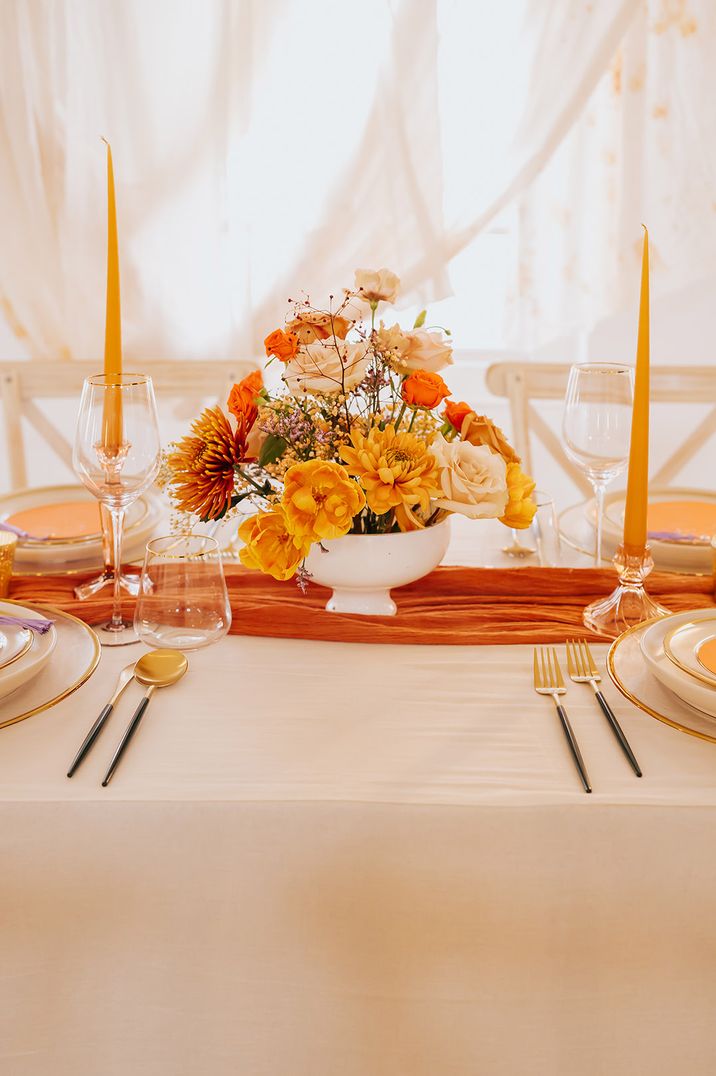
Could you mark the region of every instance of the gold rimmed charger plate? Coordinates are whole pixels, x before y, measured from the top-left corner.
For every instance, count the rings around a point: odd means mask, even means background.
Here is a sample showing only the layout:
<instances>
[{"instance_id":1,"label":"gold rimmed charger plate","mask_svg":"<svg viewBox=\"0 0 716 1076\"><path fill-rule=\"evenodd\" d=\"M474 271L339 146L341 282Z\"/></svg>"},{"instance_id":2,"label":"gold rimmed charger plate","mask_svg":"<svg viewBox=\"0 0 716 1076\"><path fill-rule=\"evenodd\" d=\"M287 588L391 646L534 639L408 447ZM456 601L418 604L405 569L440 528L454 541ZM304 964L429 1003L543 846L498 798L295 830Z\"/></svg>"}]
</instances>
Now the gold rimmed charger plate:
<instances>
[{"instance_id":1,"label":"gold rimmed charger plate","mask_svg":"<svg viewBox=\"0 0 716 1076\"><path fill-rule=\"evenodd\" d=\"M680 624L667 633L664 639L664 652L671 662L683 672L713 689L716 688L716 678L699 672L689 667L674 654L671 644L673 637L683 631L704 624L716 624L716 616L709 618L705 618Z\"/></svg>"},{"instance_id":2,"label":"gold rimmed charger plate","mask_svg":"<svg viewBox=\"0 0 716 1076\"><path fill-rule=\"evenodd\" d=\"M656 617L628 629L614 641L607 654L606 665L610 679L625 698L645 713L659 721L691 736L716 744L716 720L684 703L654 679L654 694L658 696L664 695L672 712L676 712L683 718L680 720L664 712L667 706L648 703L633 692L623 681L616 668L615 659L620 648L634 641L634 636L664 618ZM710 733L701 728L693 727L698 723L707 725L712 724L714 731Z\"/></svg>"},{"instance_id":3,"label":"gold rimmed charger plate","mask_svg":"<svg viewBox=\"0 0 716 1076\"><path fill-rule=\"evenodd\" d=\"M55 620L56 628L60 620L69 621L85 634L89 643L87 657L83 658L80 669L74 675L72 682L52 691L51 696L28 706L27 702L33 692L37 693L35 683L45 677L50 667L41 672L34 681L18 689L16 699L11 695L0 701L0 729L16 723L49 709L75 692L87 681L96 669L100 659L101 647L96 633L80 619L56 607L40 603L14 601L3 598L4 603L32 610ZM57 663L56 668L62 666L62 638L58 629L58 643L54 658ZM17 703L18 711L9 716L2 716Z\"/></svg>"}]
</instances>

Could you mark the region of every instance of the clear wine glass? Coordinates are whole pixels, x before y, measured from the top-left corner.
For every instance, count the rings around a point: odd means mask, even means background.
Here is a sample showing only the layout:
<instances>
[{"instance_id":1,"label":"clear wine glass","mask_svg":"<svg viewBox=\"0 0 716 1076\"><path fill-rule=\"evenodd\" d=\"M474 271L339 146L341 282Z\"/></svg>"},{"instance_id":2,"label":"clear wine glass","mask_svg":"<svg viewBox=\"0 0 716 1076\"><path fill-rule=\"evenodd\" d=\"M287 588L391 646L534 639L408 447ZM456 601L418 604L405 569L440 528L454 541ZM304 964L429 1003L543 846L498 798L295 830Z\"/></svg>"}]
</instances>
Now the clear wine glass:
<instances>
[{"instance_id":1,"label":"clear wine glass","mask_svg":"<svg viewBox=\"0 0 716 1076\"><path fill-rule=\"evenodd\" d=\"M109 510L112 521L113 553L113 606L110 620L101 622L96 628L103 645L119 645L138 641L132 623L122 619L120 589L121 553L124 519L127 507L150 486L158 471L160 462L160 441L156 405L151 378L145 375L128 373L116 376L96 375L85 379L78 416L73 453L73 466L79 478L95 497Z\"/></svg>"},{"instance_id":2,"label":"clear wine glass","mask_svg":"<svg viewBox=\"0 0 716 1076\"><path fill-rule=\"evenodd\" d=\"M563 434L565 450L568 456L589 479L595 494L596 516L595 565L601 566L604 493L610 482L625 470L628 461L633 397L633 368L625 365L606 363L585 363L572 366L569 375L563 414Z\"/></svg>"},{"instance_id":3,"label":"clear wine glass","mask_svg":"<svg viewBox=\"0 0 716 1076\"><path fill-rule=\"evenodd\" d=\"M216 539L202 534L186 533L153 539L147 543L139 596L135 610L135 627L141 641L151 647L193 650L215 643L228 632L231 622L231 610L223 570L221 553Z\"/></svg>"}]
</instances>

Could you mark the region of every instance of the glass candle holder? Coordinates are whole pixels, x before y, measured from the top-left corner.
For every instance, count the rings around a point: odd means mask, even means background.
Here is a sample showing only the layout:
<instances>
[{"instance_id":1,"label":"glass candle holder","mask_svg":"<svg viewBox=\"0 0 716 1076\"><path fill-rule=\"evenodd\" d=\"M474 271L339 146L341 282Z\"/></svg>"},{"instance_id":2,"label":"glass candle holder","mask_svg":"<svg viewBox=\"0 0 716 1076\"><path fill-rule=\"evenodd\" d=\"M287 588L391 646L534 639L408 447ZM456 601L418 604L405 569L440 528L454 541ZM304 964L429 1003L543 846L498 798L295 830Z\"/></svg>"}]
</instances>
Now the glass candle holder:
<instances>
[{"instance_id":1,"label":"glass candle holder","mask_svg":"<svg viewBox=\"0 0 716 1076\"><path fill-rule=\"evenodd\" d=\"M716 535L714 535L711 540L712 560L712 578L714 599L716 596Z\"/></svg>"},{"instance_id":2,"label":"glass candle holder","mask_svg":"<svg viewBox=\"0 0 716 1076\"><path fill-rule=\"evenodd\" d=\"M10 582L12 576L13 570L15 551L17 545L18 539L17 535L8 531L0 531L0 597L5 597L8 595Z\"/></svg>"}]
</instances>

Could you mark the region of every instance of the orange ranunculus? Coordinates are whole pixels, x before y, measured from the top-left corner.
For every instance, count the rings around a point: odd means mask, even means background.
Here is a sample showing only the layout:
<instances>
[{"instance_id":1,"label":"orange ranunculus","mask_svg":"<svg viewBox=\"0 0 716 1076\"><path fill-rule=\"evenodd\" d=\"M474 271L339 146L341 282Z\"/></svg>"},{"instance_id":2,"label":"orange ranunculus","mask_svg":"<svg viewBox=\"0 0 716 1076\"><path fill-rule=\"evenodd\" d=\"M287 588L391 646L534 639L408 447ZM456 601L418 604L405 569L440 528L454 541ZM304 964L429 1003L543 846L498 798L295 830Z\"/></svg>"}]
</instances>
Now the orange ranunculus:
<instances>
[{"instance_id":1,"label":"orange ranunculus","mask_svg":"<svg viewBox=\"0 0 716 1076\"><path fill-rule=\"evenodd\" d=\"M353 322L339 315L318 311L302 311L286 326L289 332L296 335L301 344L309 344L314 342L328 339L334 336L339 339L345 339L351 327Z\"/></svg>"},{"instance_id":2,"label":"orange ranunculus","mask_svg":"<svg viewBox=\"0 0 716 1076\"><path fill-rule=\"evenodd\" d=\"M415 371L403 382L401 392L403 401L412 407L423 408L431 410L437 407L446 397L450 395L450 391L442 378L439 374L426 371Z\"/></svg>"},{"instance_id":3,"label":"orange ranunculus","mask_svg":"<svg viewBox=\"0 0 716 1076\"><path fill-rule=\"evenodd\" d=\"M288 362L296 354L299 344L299 338L294 332L285 332L280 329L276 329L265 338L264 343L267 356L274 356L284 362Z\"/></svg>"},{"instance_id":4,"label":"orange ranunculus","mask_svg":"<svg viewBox=\"0 0 716 1076\"><path fill-rule=\"evenodd\" d=\"M468 404L463 401L459 402L446 401L445 408L443 413L445 418L453 427L460 434L464 420L469 414L474 413L474 409Z\"/></svg>"},{"instance_id":5,"label":"orange ranunculus","mask_svg":"<svg viewBox=\"0 0 716 1076\"><path fill-rule=\"evenodd\" d=\"M239 421L244 419L247 432L252 428L258 413L257 398L263 387L263 378L260 370L255 370L240 382L234 385L229 395L227 403L228 410Z\"/></svg>"}]
</instances>

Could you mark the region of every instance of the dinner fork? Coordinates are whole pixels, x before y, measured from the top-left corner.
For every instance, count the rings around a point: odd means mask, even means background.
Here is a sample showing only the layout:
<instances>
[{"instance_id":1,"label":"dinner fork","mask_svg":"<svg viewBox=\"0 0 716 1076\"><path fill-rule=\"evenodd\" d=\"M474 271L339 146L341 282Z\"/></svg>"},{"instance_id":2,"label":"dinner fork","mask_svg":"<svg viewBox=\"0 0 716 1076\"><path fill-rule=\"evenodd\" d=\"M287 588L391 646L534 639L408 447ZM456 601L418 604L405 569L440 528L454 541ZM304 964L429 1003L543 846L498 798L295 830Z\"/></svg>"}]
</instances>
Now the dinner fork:
<instances>
[{"instance_id":1,"label":"dinner fork","mask_svg":"<svg viewBox=\"0 0 716 1076\"><path fill-rule=\"evenodd\" d=\"M642 777L642 772L624 733L616 717L603 694L598 686L601 679L591 653L588 643L584 640L567 640L566 645L567 660L569 676L574 683L590 683L601 709L608 721L622 749L637 777Z\"/></svg>"},{"instance_id":2,"label":"dinner fork","mask_svg":"<svg viewBox=\"0 0 716 1076\"><path fill-rule=\"evenodd\" d=\"M551 696L555 704L560 721L583 786L586 793L591 793L592 789L581 752L564 707L559 702L559 697L567 692L555 649L545 647L538 653L538 648L534 649L534 688L538 694Z\"/></svg>"}]
</instances>

